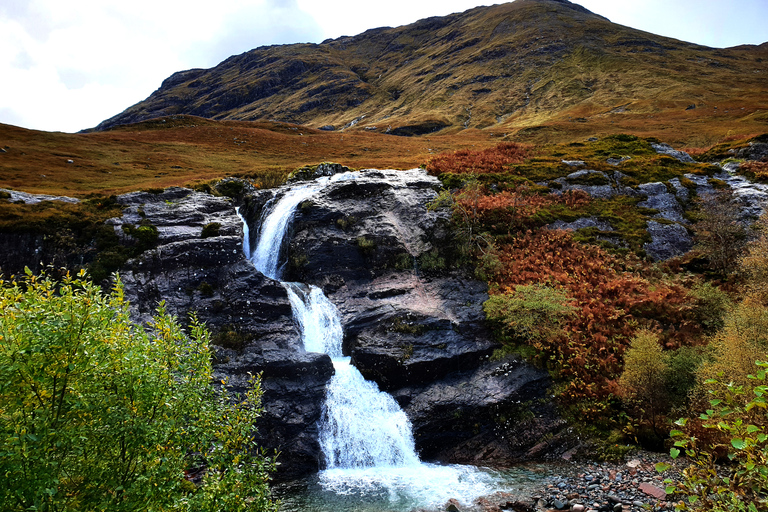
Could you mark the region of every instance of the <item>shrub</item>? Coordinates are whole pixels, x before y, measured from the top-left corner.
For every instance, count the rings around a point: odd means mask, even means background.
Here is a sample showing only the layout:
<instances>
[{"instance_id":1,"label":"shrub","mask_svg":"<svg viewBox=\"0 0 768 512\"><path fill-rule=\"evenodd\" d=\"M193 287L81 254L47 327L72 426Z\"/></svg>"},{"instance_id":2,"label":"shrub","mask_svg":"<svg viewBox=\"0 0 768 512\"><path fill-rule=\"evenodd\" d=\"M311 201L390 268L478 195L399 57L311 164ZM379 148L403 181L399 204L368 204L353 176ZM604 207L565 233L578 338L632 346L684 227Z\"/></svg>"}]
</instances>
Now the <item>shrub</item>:
<instances>
[{"instance_id":1,"label":"shrub","mask_svg":"<svg viewBox=\"0 0 768 512\"><path fill-rule=\"evenodd\" d=\"M523 162L527 155L526 147L516 143L508 142L500 144L495 147L482 150L472 150L466 149L438 155L430 160L426 167L428 173L436 176L445 173L454 173L458 174L469 173L497 173L504 172L509 165Z\"/></svg>"},{"instance_id":2,"label":"shrub","mask_svg":"<svg viewBox=\"0 0 768 512\"><path fill-rule=\"evenodd\" d=\"M677 439L671 451L672 458L677 458L683 451L691 460L690 466L682 472L680 481L666 480L668 494L679 493L687 498L678 504L678 510L702 510L718 512L735 511L749 511L754 512L768 510L768 429L766 370L768 363L756 361L757 368L751 376L753 392L749 394L744 387L731 382L726 384L721 377L706 382L710 399L707 409L699 414L704 428L718 433L715 443L702 442L700 438L684 431L689 430L689 421L683 418L676 423L682 429L672 431L672 436ZM732 462L726 466L717 466L716 462L722 453ZM658 464L657 471L666 471L668 464Z\"/></svg>"},{"instance_id":3,"label":"shrub","mask_svg":"<svg viewBox=\"0 0 768 512\"><path fill-rule=\"evenodd\" d=\"M527 344L534 344L541 339L551 339L562 333L563 320L574 313L575 309L563 291L539 284L516 286L514 292L496 295L492 295L482 306L488 319L499 324L504 332Z\"/></svg>"},{"instance_id":4,"label":"shrub","mask_svg":"<svg viewBox=\"0 0 768 512\"><path fill-rule=\"evenodd\" d=\"M29 274L23 282L0 281L0 443L1 503L6 511L157 510L275 510L267 484L275 460L256 451L252 439L254 422L260 413L260 381L254 378L242 402L232 402L223 385L218 392L212 385L207 330L193 318L188 337L176 321L160 307L148 330L131 324L119 279L112 295L103 295L99 288L84 280L84 273L73 279L68 275L59 283ZM185 479L185 471L204 467L199 488Z\"/></svg>"},{"instance_id":5,"label":"shrub","mask_svg":"<svg viewBox=\"0 0 768 512\"><path fill-rule=\"evenodd\" d=\"M710 269L725 275L733 271L743 248L747 240L747 233L746 229L739 219L739 207L729 192L721 191L715 193L702 196L697 199L700 214L700 218L692 227L695 234L696 247L709 262Z\"/></svg>"},{"instance_id":6,"label":"shrub","mask_svg":"<svg viewBox=\"0 0 768 512\"><path fill-rule=\"evenodd\" d=\"M201 238L217 237L220 233L221 224L217 222L212 222L205 225L202 230L201 234Z\"/></svg>"},{"instance_id":7,"label":"shrub","mask_svg":"<svg viewBox=\"0 0 768 512\"><path fill-rule=\"evenodd\" d=\"M664 427L665 414L669 408L669 396L666 390L666 378L668 371L668 367L664 359L658 334L645 330L640 330L631 341L630 346L624 356L624 370L618 381L618 387L619 393L623 400L634 409L636 418L647 423L659 440L666 435Z\"/></svg>"}]
</instances>

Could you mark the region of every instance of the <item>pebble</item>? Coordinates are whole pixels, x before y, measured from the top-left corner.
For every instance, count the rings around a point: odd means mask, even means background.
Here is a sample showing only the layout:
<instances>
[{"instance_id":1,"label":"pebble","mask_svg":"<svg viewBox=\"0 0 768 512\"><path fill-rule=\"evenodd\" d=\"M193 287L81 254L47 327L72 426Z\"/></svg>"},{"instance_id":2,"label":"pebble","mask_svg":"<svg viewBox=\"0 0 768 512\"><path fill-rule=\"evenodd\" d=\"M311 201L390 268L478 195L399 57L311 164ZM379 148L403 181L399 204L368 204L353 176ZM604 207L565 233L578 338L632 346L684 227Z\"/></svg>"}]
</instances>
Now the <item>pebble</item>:
<instances>
[{"instance_id":1,"label":"pebble","mask_svg":"<svg viewBox=\"0 0 768 512\"><path fill-rule=\"evenodd\" d=\"M570 512L625 512L670 511L674 510L674 499L665 495L663 480L668 477L677 478L682 467L682 461L672 461L667 455L647 452L640 452L627 462L620 463L586 462L568 462L575 470L570 477L563 474L555 477L536 495L536 499L529 501L535 511L540 512L551 510L570 510ZM655 464L662 461L672 465L670 472L662 476L655 471Z\"/></svg>"}]
</instances>

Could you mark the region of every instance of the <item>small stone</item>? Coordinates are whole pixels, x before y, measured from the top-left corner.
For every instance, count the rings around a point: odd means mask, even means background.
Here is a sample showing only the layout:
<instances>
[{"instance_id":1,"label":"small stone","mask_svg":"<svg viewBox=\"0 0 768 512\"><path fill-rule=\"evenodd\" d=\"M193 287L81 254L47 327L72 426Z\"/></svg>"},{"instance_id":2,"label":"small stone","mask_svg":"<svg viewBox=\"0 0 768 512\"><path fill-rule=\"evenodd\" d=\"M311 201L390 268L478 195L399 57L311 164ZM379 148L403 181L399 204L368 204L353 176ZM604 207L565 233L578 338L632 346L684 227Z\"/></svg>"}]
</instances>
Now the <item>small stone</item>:
<instances>
[{"instance_id":1,"label":"small stone","mask_svg":"<svg viewBox=\"0 0 768 512\"><path fill-rule=\"evenodd\" d=\"M562 510L566 508L566 503L563 502L558 499L555 499L553 502L553 506L558 510Z\"/></svg>"},{"instance_id":2,"label":"small stone","mask_svg":"<svg viewBox=\"0 0 768 512\"><path fill-rule=\"evenodd\" d=\"M666 491L663 489L649 483L641 483L638 489L647 495L660 499L666 498Z\"/></svg>"},{"instance_id":3,"label":"small stone","mask_svg":"<svg viewBox=\"0 0 768 512\"><path fill-rule=\"evenodd\" d=\"M633 502L633 506L639 507L643 507L644 505L645 504L641 501L638 500Z\"/></svg>"},{"instance_id":4,"label":"small stone","mask_svg":"<svg viewBox=\"0 0 768 512\"><path fill-rule=\"evenodd\" d=\"M73 161L75 160L69 159L65 162L68 164L72 164L75 162Z\"/></svg>"},{"instance_id":5,"label":"small stone","mask_svg":"<svg viewBox=\"0 0 768 512\"><path fill-rule=\"evenodd\" d=\"M571 511L574 512L584 512L586 508L584 505L580 504L576 504L571 507Z\"/></svg>"},{"instance_id":6,"label":"small stone","mask_svg":"<svg viewBox=\"0 0 768 512\"><path fill-rule=\"evenodd\" d=\"M592 484L587 487L587 491L592 491L599 488L601 486L598 484Z\"/></svg>"},{"instance_id":7,"label":"small stone","mask_svg":"<svg viewBox=\"0 0 768 512\"><path fill-rule=\"evenodd\" d=\"M634 459L626 463L627 466L631 468L636 468L640 466L641 464L640 460Z\"/></svg>"},{"instance_id":8,"label":"small stone","mask_svg":"<svg viewBox=\"0 0 768 512\"><path fill-rule=\"evenodd\" d=\"M620 503L616 503L613 508L614 512L622 512L623 510L623 505Z\"/></svg>"},{"instance_id":9,"label":"small stone","mask_svg":"<svg viewBox=\"0 0 768 512\"><path fill-rule=\"evenodd\" d=\"M455 499L450 499L446 505L445 508L446 512L461 512L460 505L460 503Z\"/></svg>"}]
</instances>

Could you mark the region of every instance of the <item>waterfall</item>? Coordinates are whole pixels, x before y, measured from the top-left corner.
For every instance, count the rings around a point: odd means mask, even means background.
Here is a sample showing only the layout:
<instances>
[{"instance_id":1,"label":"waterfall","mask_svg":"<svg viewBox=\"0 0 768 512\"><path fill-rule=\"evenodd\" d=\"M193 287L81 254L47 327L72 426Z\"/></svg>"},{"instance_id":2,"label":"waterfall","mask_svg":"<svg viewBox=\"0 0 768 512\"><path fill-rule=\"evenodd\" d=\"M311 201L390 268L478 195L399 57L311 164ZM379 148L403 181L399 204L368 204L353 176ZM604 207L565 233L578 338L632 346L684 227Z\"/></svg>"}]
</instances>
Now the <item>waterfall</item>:
<instances>
[{"instance_id":1,"label":"waterfall","mask_svg":"<svg viewBox=\"0 0 768 512\"><path fill-rule=\"evenodd\" d=\"M319 439L327 468L317 476L322 489L337 496L353 494L369 502L383 500L388 508L397 505L406 511L415 506L442 505L451 497L471 499L496 490L498 483L490 473L465 466L440 466L422 463L417 456L410 422L404 412L390 395L380 391L374 382L367 381L342 353L343 329L337 309L318 287L297 283L283 282L293 309L295 321L300 331L306 351L325 353L332 357L335 373L328 384L319 427ZM355 178L352 172L330 178L323 178L290 189L269 207L268 214L263 219L257 246L252 252L244 247L244 252L257 269L267 276L277 280L280 274L279 253L293 214L298 205L330 182ZM244 245L249 244L246 230ZM335 505L329 510L341 510Z\"/></svg>"}]
</instances>

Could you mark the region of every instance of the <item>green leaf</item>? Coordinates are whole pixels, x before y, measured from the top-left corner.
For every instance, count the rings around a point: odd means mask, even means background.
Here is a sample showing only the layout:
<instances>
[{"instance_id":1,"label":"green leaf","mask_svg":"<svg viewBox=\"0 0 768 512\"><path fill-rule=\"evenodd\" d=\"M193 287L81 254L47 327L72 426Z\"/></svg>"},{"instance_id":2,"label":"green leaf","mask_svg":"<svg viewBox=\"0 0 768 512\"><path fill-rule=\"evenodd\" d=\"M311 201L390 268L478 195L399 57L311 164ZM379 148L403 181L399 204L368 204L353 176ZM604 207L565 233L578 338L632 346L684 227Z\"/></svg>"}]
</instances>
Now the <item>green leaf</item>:
<instances>
[{"instance_id":1,"label":"green leaf","mask_svg":"<svg viewBox=\"0 0 768 512\"><path fill-rule=\"evenodd\" d=\"M658 473L662 473L666 471L672 467L668 464L663 462L660 462L655 465L655 469Z\"/></svg>"},{"instance_id":2,"label":"green leaf","mask_svg":"<svg viewBox=\"0 0 768 512\"><path fill-rule=\"evenodd\" d=\"M667 486L665 489L666 494L674 494L676 487L673 485L669 485L671 486Z\"/></svg>"},{"instance_id":3,"label":"green leaf","mask_svg":"<svg viewBox=\"0 0 768 512\"><path fill-rule=\"evenodd\" d=\"M747 430L747 432L751 434L756 432L760 431L759 427L758 427L754 425L748 425Z\"/></svg>"},{"instance_id":4,"label":"green leaf","mask_svg":"<svg viewBox=\"0 0 768 512\"><path fill-rule=\"evenodd\" d=\"M680 454L680 450L676 448L671 448L670 451L670 456L674 459L676 459Z\"/></svg>"},{"instance_id":5,"label":"green leaf","mask_svg":"<svg viewBox=\"0 0 768 512\"><path fill-rule=\"evenodd\" d=\"M745 448L746 444L744 440L739 438L735 438L731 440L731 442L732 446L738 450L742 450Z\"/></svg>"},{"instance_id":6,"label":"green leaf","mask_svg":"<svg viewBox=\"0 0 768 512\"><path fill-rule=\"evenodd\" d=\"M712 399L714 400L710 400L710 404L714 407L722 403L722 400L720 399Z\"/></svg>"},{"instance_id":7,"label":"green leaf","mask_svg":"<svg viewBox=\"0 0 768 512\"><path fill-rule=\"evenodd\" d=\"M678 430L672 430L670 433L670 437L674 437L684 435L684 434L682 431Z\"/></svg>"}]
</instances>

